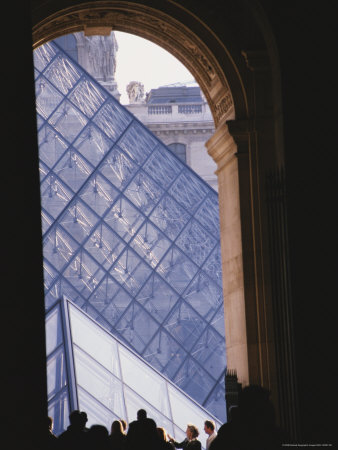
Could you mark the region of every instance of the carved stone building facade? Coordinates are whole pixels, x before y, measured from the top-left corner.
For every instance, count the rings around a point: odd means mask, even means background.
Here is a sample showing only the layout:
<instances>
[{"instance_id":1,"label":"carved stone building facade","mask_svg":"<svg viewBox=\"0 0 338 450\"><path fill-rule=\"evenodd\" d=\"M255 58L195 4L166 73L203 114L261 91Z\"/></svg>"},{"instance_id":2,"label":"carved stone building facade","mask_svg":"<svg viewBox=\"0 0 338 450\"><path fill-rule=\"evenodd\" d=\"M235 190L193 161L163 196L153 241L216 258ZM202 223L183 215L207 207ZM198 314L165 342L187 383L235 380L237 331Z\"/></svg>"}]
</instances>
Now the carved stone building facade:
<instances>
[{"instance_id":1,"label":"carved stone building facade","mask_svg":"<svg viewBox=\"0 0 338 450\"><path fill-rule=\"evenodd\" d=\"M166 86L151 90L143 100L135 102L130 96L130 104L125 106L166 145L170 148L203 179L214 189L218 191L217 177L215 173L218 166L208 154L205 144L215 132L214 121L208 104L203 96L199 87L179 85L177 86Z\"/></svg>"},{"instance_id":2,"label":"carved stone building facade","mask_svg":"<svg viewBox=\"0 0 338 450\"><path fill-rule=\"evenodd\" d=\"M56 41L62 48L106 89L112 95L119 100L120 96L115 78L116 66L116 54L118 50L118 44L114 32L110 32L104 35L92 34L84 34L82 31L61 36Z\"/></svg>"}]
</instances>

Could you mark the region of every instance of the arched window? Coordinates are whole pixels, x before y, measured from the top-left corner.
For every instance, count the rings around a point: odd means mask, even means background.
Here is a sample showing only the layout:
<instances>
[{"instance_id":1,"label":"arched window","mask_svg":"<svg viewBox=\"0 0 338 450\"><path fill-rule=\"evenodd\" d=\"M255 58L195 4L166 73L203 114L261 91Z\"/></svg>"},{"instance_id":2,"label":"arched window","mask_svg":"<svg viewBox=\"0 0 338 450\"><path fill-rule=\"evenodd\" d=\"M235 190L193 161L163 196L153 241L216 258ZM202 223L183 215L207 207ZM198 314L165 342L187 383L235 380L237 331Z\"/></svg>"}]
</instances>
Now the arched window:
<instances>
[{"instance_id":1,"label":"arched window","mask_svg":"<svg viewBox=\"0 0 338 450\"><path fill-rule=\"evenodd\" d=\"M174 154L178 157L185 163L186 163L186 146L185 144L177 143L173 143L168 145L168 147L172 150Z\"/></svg>"}]
</instances>

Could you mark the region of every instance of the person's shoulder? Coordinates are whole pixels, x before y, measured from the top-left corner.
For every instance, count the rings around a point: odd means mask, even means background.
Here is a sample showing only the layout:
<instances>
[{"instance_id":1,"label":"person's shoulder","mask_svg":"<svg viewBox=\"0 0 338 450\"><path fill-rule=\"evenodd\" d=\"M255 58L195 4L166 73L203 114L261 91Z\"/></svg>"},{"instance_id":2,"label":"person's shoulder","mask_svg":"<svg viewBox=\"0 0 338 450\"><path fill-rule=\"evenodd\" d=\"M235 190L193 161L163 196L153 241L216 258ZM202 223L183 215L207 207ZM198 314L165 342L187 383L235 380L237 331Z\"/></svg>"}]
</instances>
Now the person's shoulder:
<instances>
[{"instance_id":1,"label":"person's shoulder","mask_svg":"<svg viewBox=\"0 0 338 450\"><path fill-rule=\"evenodd\" d=\"M223 430L227 428L228 428L230 422L226 422L219 427L221 428L219 428L217 433L219 434Z\"/></svg>"},{"instance_id":2,"label":"person's shoulder","mask_svg":"<svg viewBox=\"0 0 338 450\"><path fill-rule=\"evenodd\" d=\"M132 429L136 427L138 424L138 422L136 421L132 421L131 423L130 421L128 428L128 432Z\"/></svg>"},{"instance_id":3,"label":"person's shoulder","mask_svg":"<svg viewBox=\"0 0 338 450\"><path fill-rule=\"evenodd\" d=\"M67 430L63 431L58 437L58 439L62 439L63 438L69 434L69 431Z\"/></svg>"},{"instance_id":4,"label":"person's shoulder","mask_svg":"<svg viewBox=\"0 0 338 450\"><path fill-rule=\"evenodd\" d=\"M231 429L232 431L234 424L230 422L226 422L228 423L225 423L219 428L217 434L216 432L216 437L218 438L222 438L222 437L230 432Z\"/></svg>"}]
</instances>

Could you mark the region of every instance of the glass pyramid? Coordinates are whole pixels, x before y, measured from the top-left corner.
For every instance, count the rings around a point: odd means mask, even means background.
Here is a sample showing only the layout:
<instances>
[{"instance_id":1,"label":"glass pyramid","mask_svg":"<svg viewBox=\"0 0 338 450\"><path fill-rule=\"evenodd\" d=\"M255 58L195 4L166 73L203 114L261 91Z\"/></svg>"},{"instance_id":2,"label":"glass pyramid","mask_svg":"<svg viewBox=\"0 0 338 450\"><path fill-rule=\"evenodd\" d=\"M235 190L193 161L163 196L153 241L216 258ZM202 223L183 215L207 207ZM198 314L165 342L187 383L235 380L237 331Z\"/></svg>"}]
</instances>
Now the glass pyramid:
<instances>
[{"instance_id":1,"label":"glass pyramid","mask_svg":"<svg viewBox=\"0 0 338 450\"><path fill-rule=\"evenodd\" d=\"M98 323L222 422L226 420L224 381L226 362L220 251L218 194L175 155L55 43L49 42L34 51L40 166L45 294L45 306L48 311L63 295L70 299Z\"/></svg>"},{"instance_id":2,"label":"glass pyramid","mask_svg":"<svg viewBox=\"0 0 338 450\"><path fill-rule=\"evenodd\" d=\"M211 415L147 363L70 301L64 298L57 302L46 315L47 361L49 410L48 414L54 418L54 430L58 435L68 424L69 410L78 409L86 411L88 416L87 426L98 423L110 428L112 422L124 417L129 423L136 418L137 411L141 408L145 408L150 416L180 442L185 436L185 431L188 419L202 431L205 419ZM216 418L212 417L218 427L222 424Z\"/></svg>"}]
</instances>

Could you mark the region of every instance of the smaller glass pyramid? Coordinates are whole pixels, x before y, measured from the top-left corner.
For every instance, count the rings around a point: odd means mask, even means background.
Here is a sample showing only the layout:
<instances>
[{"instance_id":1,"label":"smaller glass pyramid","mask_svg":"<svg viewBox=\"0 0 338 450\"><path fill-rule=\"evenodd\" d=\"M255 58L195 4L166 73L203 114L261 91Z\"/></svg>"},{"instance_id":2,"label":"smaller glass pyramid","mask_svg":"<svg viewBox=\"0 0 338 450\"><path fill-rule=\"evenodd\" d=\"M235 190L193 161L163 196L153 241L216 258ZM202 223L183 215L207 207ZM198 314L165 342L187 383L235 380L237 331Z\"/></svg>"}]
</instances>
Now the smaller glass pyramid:
<instances>
[{"instance_id":1,"label":"smaller glass pyramid","mask_svg":"<svg viewBox=\"0 0 338 450\"><path fill-rule=\"evenodd\" d=\"M74 409L84 410L88 416L88 426L97 423L105 425L109 431L113 420L124 419L129 423L136 418L137 411L141 408L146 409L149 417L153 418L158 426L163 426L167 432L178 440L183 440L187 423L194 423L202 432L205 419L214 419L218 429L221 423L162 375L70 301L64 298L55 304L46 315L46 329L49 415L54 416L54 430L57 435L67 427L69 412Z\"/></svg>"}]
</instances>

